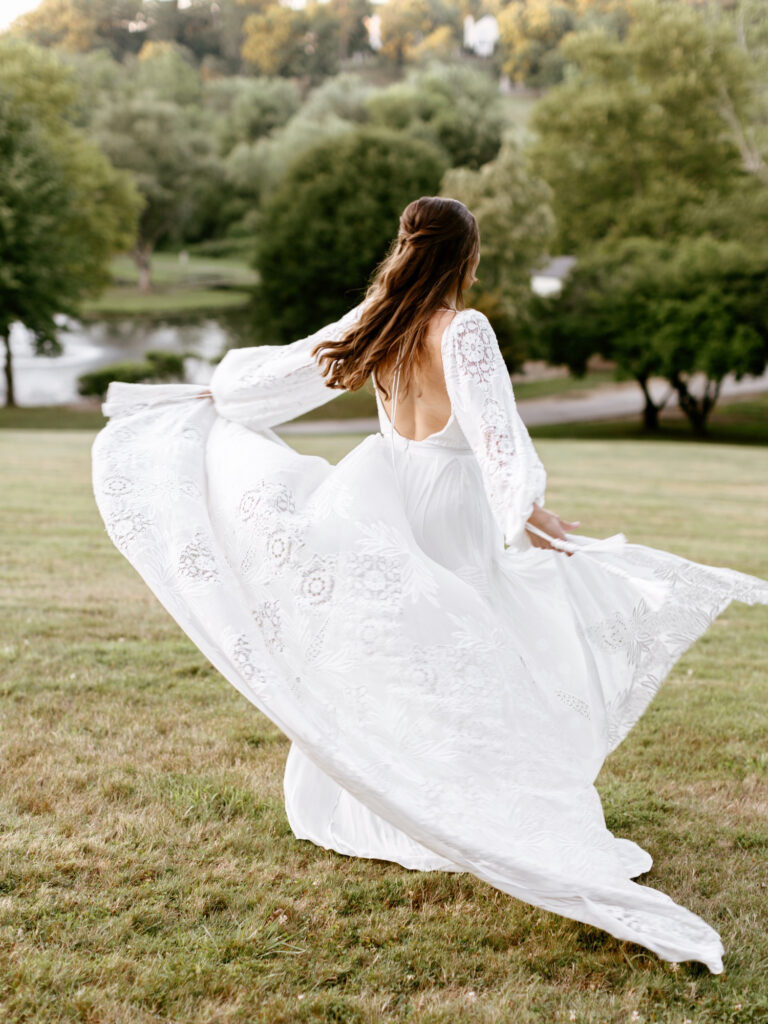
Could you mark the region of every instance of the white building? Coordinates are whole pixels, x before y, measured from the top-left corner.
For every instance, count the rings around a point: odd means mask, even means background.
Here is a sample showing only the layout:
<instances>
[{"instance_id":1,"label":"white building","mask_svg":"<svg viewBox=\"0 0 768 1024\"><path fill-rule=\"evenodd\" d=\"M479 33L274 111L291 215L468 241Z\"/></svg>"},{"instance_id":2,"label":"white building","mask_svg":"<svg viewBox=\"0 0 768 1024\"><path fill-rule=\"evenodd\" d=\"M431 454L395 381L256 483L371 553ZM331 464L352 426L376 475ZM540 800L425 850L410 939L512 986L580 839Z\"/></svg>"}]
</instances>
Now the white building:
<instances>
[{"instance_id":1,"label":"white building","mask_svg":"<svg viewBox=\"0 0 768 1024\"><path fill-rule=\"evenodd\" d=\"M531 287L534 293L542 297L547 297L559 294L562 290L564 282L576 262L576 258L571 256L560 256L554 258L547 264L531 276Z\"/></svg>"},{"instance_id":2,"label":"white building","mask_svg":"<svg viewBox=\"0 0 768 1024\"><path fill-rule=\"evenodd\" d=\"M367 30L369 46L375 51L380 50L382 44L381 37L381 17L378 13L374 13L362 20Z\"/></svg>"},{"instance_id":3,"label":"white building","mask_svg":"<svg viewBox=\"0 0 768 1024\"><path fill-rule=\"evenodd\" d=\"M491 15L484 16L477 20L471 15L467 15L464 20L464 47L481 57L490 57L493 53L500 36L497 19Z\"/></svg>"}]
</instances>

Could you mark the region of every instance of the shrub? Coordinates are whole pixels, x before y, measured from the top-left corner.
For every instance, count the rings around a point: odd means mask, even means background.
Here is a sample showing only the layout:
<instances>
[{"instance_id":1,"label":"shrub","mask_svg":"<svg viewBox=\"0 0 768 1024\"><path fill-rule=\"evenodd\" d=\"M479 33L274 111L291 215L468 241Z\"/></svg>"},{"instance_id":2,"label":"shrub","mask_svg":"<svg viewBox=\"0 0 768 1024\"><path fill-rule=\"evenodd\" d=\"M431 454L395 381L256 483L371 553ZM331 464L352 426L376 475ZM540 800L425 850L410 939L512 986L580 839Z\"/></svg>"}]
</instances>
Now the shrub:
<instances>
[{"instance_id":1,"label":"shrub","mask_svg":"<svg viewBox=\"0 0 768 1024\"><path fill-rule=\"evenodd\" d=\"M96 396L104 399L109 384L114 381L133 383L155 382L175 380L184 381L184 354L155 350L146 352L144 361L115 363L81 375L78 379L78 393L82 396Z\"/></svg>"}]
</instances>

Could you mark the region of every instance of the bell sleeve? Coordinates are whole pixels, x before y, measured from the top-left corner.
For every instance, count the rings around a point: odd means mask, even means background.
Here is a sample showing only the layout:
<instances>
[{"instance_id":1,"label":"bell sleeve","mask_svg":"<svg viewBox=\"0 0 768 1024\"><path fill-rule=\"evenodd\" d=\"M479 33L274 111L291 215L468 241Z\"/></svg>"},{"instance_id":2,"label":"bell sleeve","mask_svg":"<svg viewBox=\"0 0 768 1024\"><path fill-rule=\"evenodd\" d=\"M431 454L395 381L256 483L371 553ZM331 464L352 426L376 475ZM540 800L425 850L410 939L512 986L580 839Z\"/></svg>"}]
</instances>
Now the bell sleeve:
<instances>
[{"instance_id":1,"label":"bell sleeve","mask_svg":"<svg viewBox=\"0 0 768 1024\"><path fill-rule=\"evenodd\" d=\"M329 388L319 365L312 355L312 348L321 341L338 339L359 317L363 307L361 303L336 322L329 324L307 337L286 345L248 347L229 350L215 369L209 386L216 410L220 416L259 432L288 421L326 403L340 394L342 389Z\"/></svg>"},{"instance_id":2,"label":"bell sleeve","mask_svg":"<svg viewBox=\"0 0 768 1024\"><path fill-rule=\"evenodd\" d=\"M481 471L484 487L491 509L508 545L526 548L526 523L535 503L543 507L545 497L546 473L518 411L509 375L491 324L485 315L476 310L460 310L446 330L442 345L443 366L446 384L454 416L473 450Z\"/></svg>"}]
</instances>

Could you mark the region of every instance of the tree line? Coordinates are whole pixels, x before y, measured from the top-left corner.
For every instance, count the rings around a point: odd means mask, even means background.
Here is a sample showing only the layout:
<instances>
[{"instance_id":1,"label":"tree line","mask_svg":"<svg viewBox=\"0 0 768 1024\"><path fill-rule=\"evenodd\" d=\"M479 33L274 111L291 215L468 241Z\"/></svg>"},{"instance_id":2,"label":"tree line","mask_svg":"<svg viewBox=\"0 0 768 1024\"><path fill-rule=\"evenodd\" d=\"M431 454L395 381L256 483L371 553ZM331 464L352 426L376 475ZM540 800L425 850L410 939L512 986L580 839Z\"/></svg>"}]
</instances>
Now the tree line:
<instances>
[{"instance_id":1,"label":"tree line","mask_svg":"<svg viewBox=\"0 0 768 1024\"><path fill-rule=\"evenodd\" d=\"M43 0L36 9L18 19L12 30L37 44L77 54L103 48L119 61L137 56L146 44L171 43L181 48L208 74L261 74L306 77L315 82L338 73L351 60L373 57L371 18L377 17L376 53L381 63L401 67L431 58L452 59L463 51L465 18L496 18L500 39L488 64L493 73L505 73L513 80L541 89L561 80L565 63L557 49L568 34L599 26L618 32L627 26L627 5L619 0L390 0L385 4L374 4L369 0L306 0L301 4L282 4L277 0L199 0L180 6L177 0Z\"/></svg>"},{"instance_id":2,"label":"tree line","mask_svg":"<svg viewBox=\"0 0 768 1024\"><path fill-rule=\"evenodd\" d=\"M547 356L581 374L590 355L599 351L636 379L646 395L645 425L658 426L658 412L647 385L651 376L667 377L694 429L703 433L725 373L762 373L768 349L765 225L768 208L768 93L766 86L768 27L762 6L745 0L725 11L678 2L561 4L597 21L573 21L554 47L564 73L538 102L524 137L514 130L494 73L465 60L418 63L384 83L361 71L347 71L312 86L294 77L234 74L210 76L172 40L147 40L137 56L120 60L105 50L65 54L10 37L0 41L0 129L9 172L0 173L0 206L19 213L0 221L5 270L0 272L0 334L17 318L29 324L44 352L55 346L54 314L76 308L77 296L103 285L105 253L130 244L147 288L156 246L187 244L237 247L250 254L261 278L255 309L277 342L306 333L350 307L395 232L399 210L416 195L441 191L467 202L480 221L483 253L472 301L492 318L511 369L531 354ZM91 260L67 255L68 283L44 288L23 266L34 250L22 242L58 230L54 214L66 194L78 196L79 217L69 217L67 244ZM572 252L578 261L559 299L533 300L529 274L552 252ZM694 396L690 381L695 372L706 375L706 391ZM48 211L45 229L33 222L36 211ZM80 153L80 171L61 154Z\"/></svg>"}]
</instances>

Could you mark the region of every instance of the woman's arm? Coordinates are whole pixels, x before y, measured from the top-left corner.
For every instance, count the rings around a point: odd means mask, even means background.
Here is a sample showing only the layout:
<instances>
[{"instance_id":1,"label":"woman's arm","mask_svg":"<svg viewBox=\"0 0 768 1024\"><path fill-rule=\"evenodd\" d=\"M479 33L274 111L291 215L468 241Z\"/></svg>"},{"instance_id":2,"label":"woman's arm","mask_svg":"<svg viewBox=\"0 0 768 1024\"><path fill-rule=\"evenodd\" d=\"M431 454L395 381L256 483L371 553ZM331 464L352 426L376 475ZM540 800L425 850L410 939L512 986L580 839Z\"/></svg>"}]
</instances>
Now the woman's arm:
<instances>
[{"instance_id":1,"label":"woman's arm","mask_svg":"<svg viewBox=\"0 0 768 1024\"><path fill-rule=\"evenodd\" d=\"M443 337L442 351L445 379L454 415L473 449L482 473L484 488L492 510L508 544L523 548L529 542L542 547L557 547L565 537L565 530L577 526L544 509L546 473L517 409L511 382L492 327L486 316L475 310L464 310L457 314Z\"/></svg>"},{"instance_id":2,"label":"woman's arm","mask_svg":"<svg viewBox=\"0 0 768 1024\"><path fill-rule=\"evenodd\" d=\"M339 321L326 325L314 334L284 346L261 346L229 350L215 369L210 384L210 393L219 415L258 431L279 425L322 405L339 395L342 391L328 387L319 366L311 353L316 344L322 340L339 337L360 315L362 304L349 311Z\"/></svg>"},{"instance_id":3,"label":"woman's arm","mask_svg":"<svg viewBox=\"0 0 768 1024\"><path fill-rule=\"evenodd\" d=\"M566 531L572 531L580 525L579 521L568 522L555 513L544 509L534 503L533 512L526 522L526 528L531 542L535 547L562 550L565 544L569 543ZM573 552L565 550L565 553L569 555Z\"/></svg>"}]
</instances>

